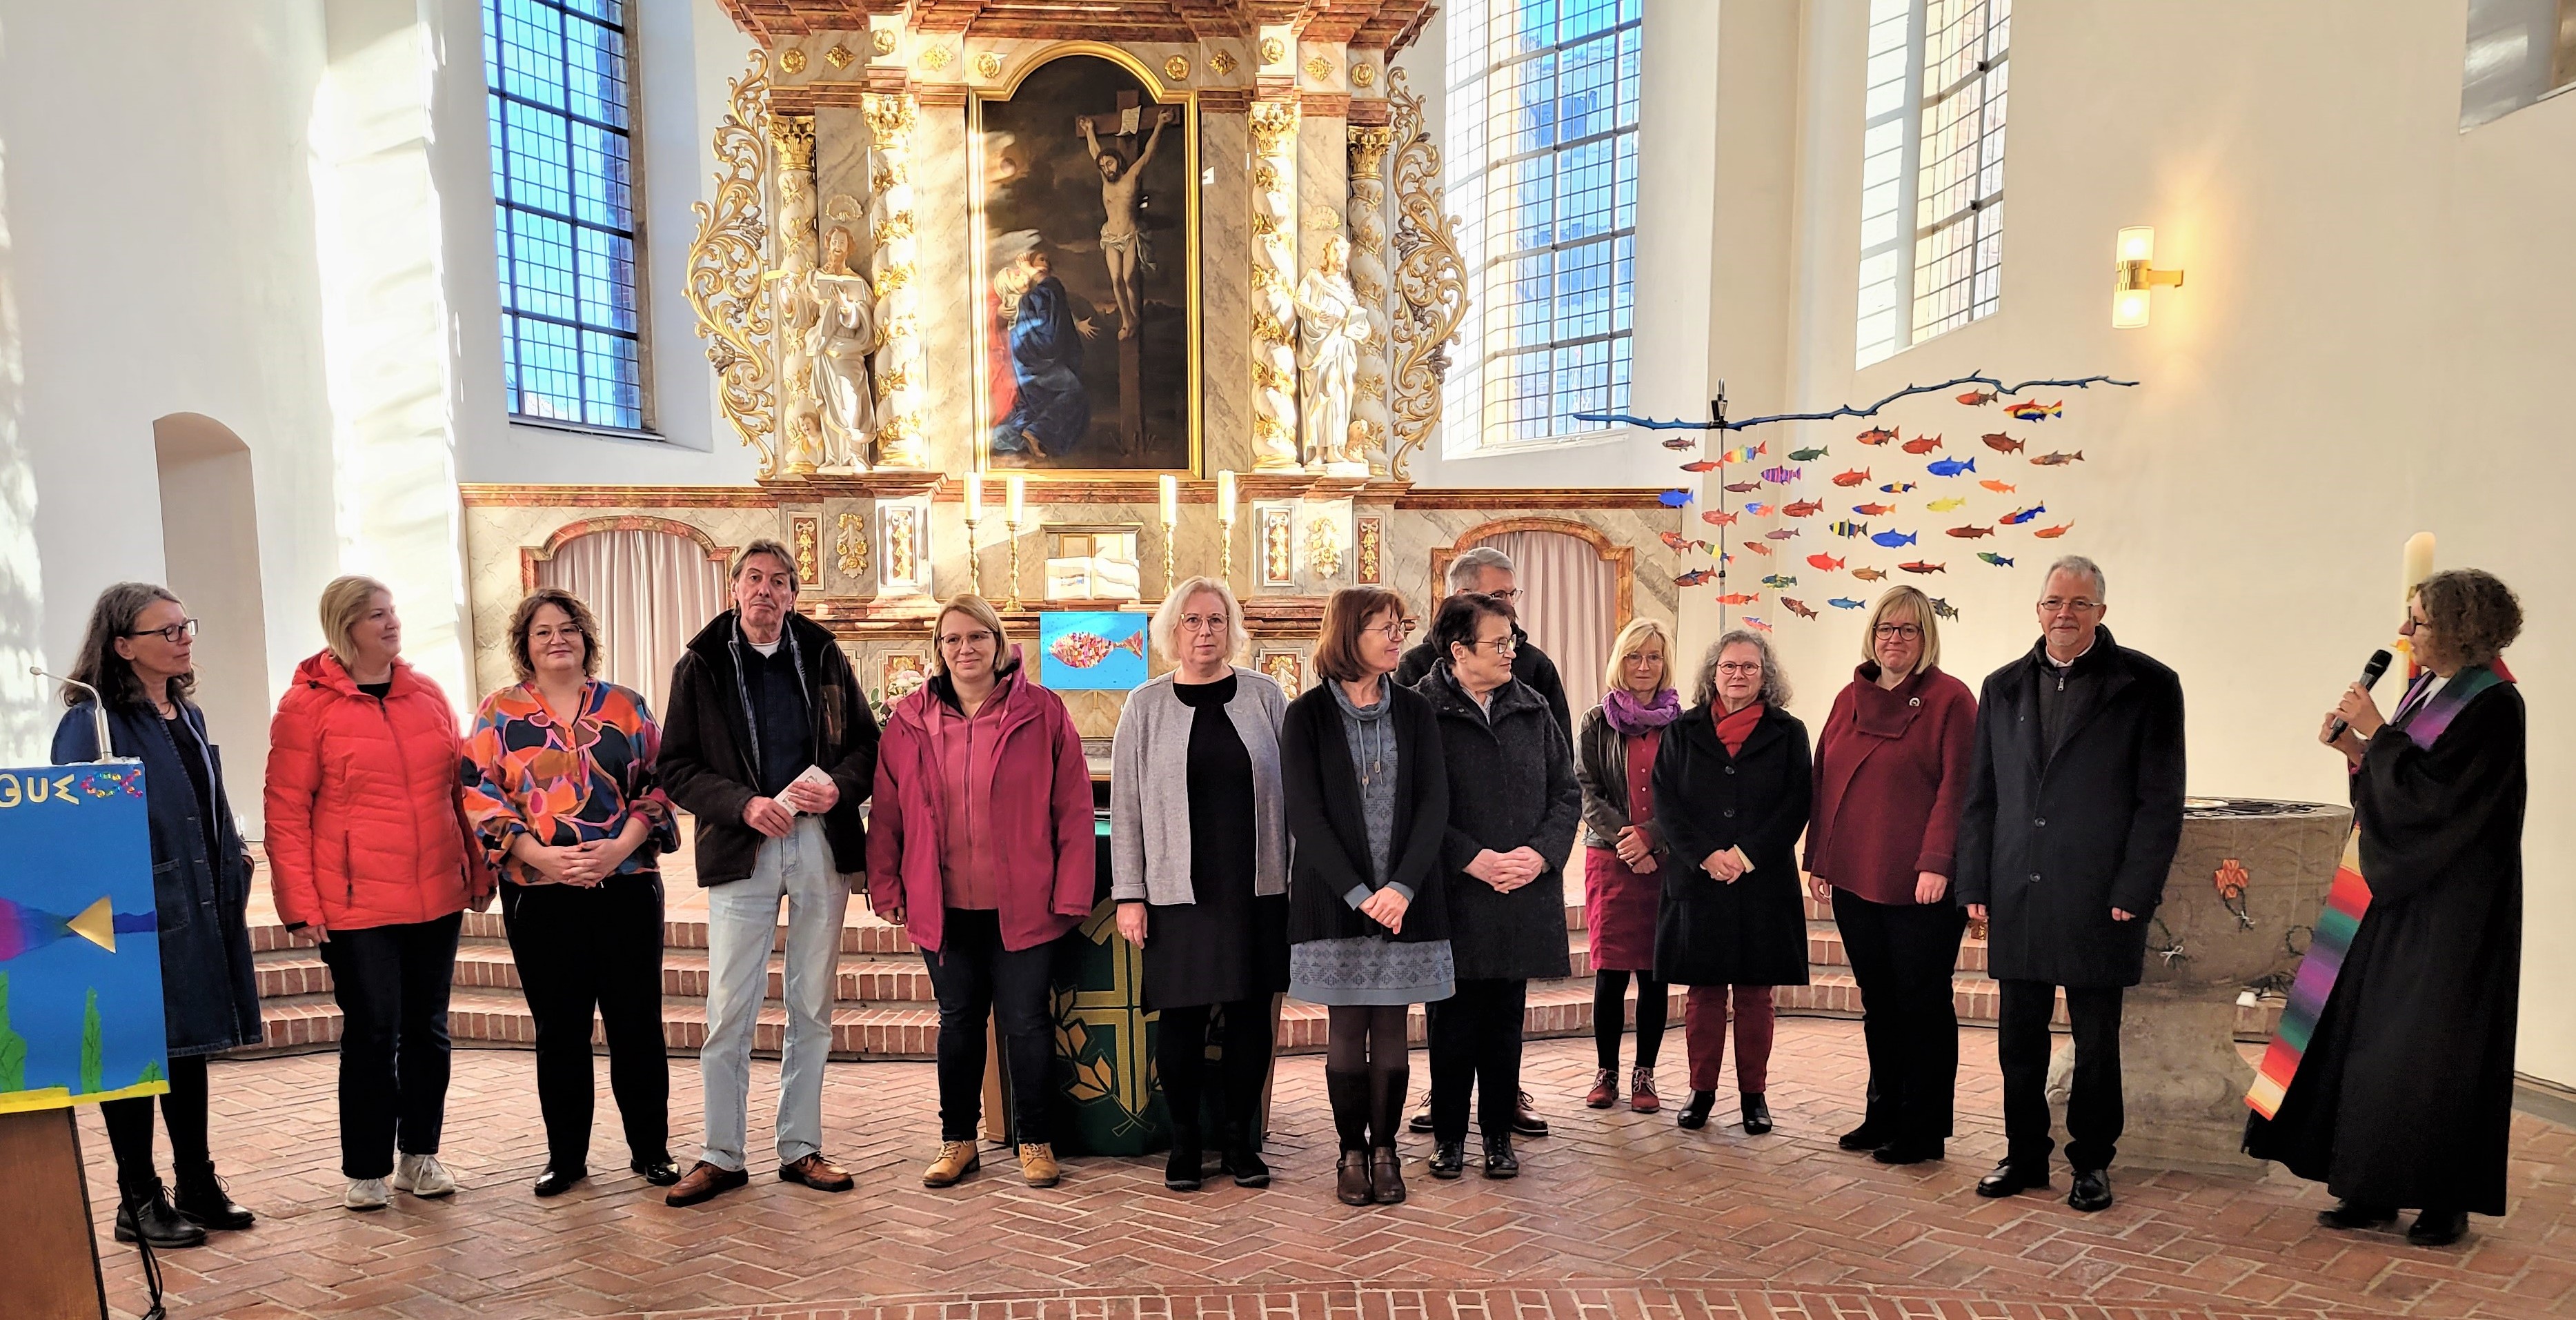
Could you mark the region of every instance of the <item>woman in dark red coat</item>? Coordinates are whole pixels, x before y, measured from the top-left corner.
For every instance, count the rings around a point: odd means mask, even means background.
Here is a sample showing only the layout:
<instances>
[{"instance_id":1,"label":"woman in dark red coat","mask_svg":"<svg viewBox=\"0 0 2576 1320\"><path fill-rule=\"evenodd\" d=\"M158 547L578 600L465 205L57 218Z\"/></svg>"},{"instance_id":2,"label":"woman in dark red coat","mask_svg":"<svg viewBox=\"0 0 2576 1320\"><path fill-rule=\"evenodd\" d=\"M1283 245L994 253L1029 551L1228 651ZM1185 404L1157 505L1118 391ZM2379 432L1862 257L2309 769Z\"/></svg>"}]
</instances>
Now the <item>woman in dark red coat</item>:
<instances>
[{"instance_id":1,"label":"woman in dark red coat","mask_svg":"<svg viewBox=\"0 0 2576 1320\"><path fill-rule=\"evenodd\" d=\"M1922 591L1899 585L1878 598L1863 634L1865 660L1831 707L1815 756L1815 805L1807 836L1807 871L1814 896L1830 901L1862 999L1870 1078L1864 1122L1839 1140L1846 1150L1869 1150L1881 1163L1906 1164L1941 1159L1951 1130L1958 1044L1951 980L1966 919L1949 894L1954 848L1973 747L1976 701L1965 684L1938 669L1939 645L1934 612Z\"/></svg>"}]
</instances>

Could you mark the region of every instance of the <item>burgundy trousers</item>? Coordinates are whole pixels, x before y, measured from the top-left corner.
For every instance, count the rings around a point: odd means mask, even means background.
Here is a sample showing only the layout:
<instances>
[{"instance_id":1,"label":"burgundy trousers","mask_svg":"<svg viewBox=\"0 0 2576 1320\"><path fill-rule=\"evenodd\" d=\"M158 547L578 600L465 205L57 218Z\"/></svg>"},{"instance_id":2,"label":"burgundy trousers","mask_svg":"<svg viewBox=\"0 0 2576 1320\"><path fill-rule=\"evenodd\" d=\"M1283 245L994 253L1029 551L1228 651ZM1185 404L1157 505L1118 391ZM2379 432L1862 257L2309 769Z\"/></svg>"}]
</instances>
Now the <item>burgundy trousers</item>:
<instances>
[{"instance_id":1,"label":"burgundy trousers","mask_svg":"<svg viewBox=\"0 0 2576 1320\"><path fill-rule=\"evenodd\" d=\"M1684 1024L1689 1070L1689 1085L1693 1091L1719 1091L1724 1062L1731 990L1739 1092L1763 1095L1767 1086L1767 1066L1773 1043L1775 1014L1773 988L1764 984L1725 986L1692 986L1687 993Z\"/></svg>"}]
</instances>

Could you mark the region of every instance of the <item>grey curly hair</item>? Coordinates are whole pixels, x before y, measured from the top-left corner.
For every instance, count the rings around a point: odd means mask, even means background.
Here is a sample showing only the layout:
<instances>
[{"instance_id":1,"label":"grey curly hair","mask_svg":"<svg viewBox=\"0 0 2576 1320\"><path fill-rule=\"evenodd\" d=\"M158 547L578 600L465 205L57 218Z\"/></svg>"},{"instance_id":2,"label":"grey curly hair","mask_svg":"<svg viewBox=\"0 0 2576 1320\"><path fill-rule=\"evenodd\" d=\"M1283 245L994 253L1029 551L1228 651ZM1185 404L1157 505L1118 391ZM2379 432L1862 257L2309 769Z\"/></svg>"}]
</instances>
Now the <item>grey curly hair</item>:
<instances>
[{"instance_id":1,"label":"grey curly hair","mask_svg":"<svg viewBox=\"0 0 2576 1320\"><path fill-rule=\"evenodd\" d=\"M1721 657L1730 646L1744 644L1754 647L1761 657L1761 685L1756 699L1770 707L1784 707L1791 700L1792 690L1782 670L1773 647L1763 635L1749 630L1737 629L1726 631L1706 653L1692 698L1698 705L1711 705L1717 701L1717 667Z\"/></svg>"}]
</instances>

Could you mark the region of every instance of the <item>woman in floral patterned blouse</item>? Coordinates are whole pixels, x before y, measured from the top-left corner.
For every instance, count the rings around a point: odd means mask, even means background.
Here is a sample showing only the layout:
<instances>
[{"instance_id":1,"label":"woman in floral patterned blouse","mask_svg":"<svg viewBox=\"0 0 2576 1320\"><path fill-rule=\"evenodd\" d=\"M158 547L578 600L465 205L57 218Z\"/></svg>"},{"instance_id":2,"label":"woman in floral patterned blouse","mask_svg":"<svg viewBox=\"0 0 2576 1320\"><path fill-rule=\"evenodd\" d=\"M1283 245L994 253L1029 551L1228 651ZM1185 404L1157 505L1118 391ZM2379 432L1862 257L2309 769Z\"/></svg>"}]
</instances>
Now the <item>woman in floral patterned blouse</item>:
<instances>
[{"instance_id":1,"label":"woman in floral patterned blouse","mask_svg":"<svg viewBox=\"0 0 2576 1320\"><path fill-rule=\"evenodd\" d=\"M502 878L502 912L523 991L535 1024L538 1090L550 1148L547 1167L532 1189L539 1198L557 1195L586 1177L594 1092L590 1022L595 1007L606 1028L611 1080L635 1171L654 1186L669 1186L680 1174L667 1149L669 1075L661 1020L663 899L656 857L679 843L672 808L654 778L661 733L640 694L594 678L600 659L597 621L579 598L559 588L541 588L520 603L509 626L510 654L520 681L485 698L467 743L466 809Z\"/></svg>"}]
</instances>

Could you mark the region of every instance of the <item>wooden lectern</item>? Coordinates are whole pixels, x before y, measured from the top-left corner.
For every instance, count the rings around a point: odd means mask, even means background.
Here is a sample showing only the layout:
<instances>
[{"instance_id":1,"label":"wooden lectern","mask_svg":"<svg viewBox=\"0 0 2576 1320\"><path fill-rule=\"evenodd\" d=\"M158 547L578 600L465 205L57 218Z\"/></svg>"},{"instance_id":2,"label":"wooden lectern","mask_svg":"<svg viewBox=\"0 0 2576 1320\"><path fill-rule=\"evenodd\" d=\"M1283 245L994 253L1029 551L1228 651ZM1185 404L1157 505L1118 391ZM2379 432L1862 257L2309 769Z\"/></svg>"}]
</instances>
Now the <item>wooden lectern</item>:
<instances>
[{"instance_id":1,"label":"wooden lectern","mask_svg":"<svg viewBox=\"0 0 2576 1320\"><path fill-rule=\"evenodd\" d=\"M30 1320L104 1320L107 1308L78 1142L75 1110L60 1108L0 1114L0 1241L7 1241L12 1262L0 1312Z\"/></svg>"}]
</instances>

